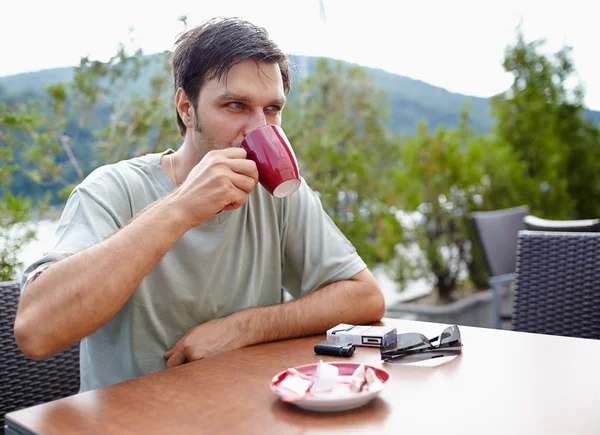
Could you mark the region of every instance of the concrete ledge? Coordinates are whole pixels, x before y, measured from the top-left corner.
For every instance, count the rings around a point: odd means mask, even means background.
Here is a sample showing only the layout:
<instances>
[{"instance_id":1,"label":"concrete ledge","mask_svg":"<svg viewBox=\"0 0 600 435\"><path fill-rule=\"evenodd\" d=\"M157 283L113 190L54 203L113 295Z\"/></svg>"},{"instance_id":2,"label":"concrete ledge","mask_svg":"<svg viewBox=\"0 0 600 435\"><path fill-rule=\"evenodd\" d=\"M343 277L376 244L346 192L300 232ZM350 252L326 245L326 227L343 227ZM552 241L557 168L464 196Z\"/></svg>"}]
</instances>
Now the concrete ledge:
<instances>
[{"instance_id":1,"label":"concrete ledge","mask_svg":"<svg viewBox=\"0 0 600 435\"><path fill-rule=\"evenodd\" d=\"M486 290L475 294L471 297L459 300L447 305L434 306L414 303L398 303L391 305L386 308L386 317L425 321L449 324L484 327L492 327L493 323L492 310L492 306L493 294L492 290ZM512 312L513 299L514 295L512 287L504 287L501 292L504 314Z\"/></svg>"}]
</instances>

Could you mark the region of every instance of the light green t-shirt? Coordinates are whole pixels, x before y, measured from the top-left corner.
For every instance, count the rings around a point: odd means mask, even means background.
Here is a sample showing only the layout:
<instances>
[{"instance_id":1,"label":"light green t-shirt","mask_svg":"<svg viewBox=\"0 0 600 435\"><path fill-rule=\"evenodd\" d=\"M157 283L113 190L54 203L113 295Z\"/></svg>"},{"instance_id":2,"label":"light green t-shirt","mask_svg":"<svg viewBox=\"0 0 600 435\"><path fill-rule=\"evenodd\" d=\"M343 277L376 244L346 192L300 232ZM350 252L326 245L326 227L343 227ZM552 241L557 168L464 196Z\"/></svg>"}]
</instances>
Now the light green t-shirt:
<instances>
[{"instance_id":1,"label":"light green t-shirt","mask_svg":"<svg viewBox=\"0 0 600 435\"><path fill-rule=\"evenodd\" d=\"M237 210L221 212L206 222L186 232L148 274L119 312L97 331L82 340L80 346L81 391L86 391L167 368L163 353L193 327L210 320L223 317L242 309L281 303L283 291L298 297L331 282L347 279L367 267L354 248L323 210L317 194L303 180L300 189L287 198L279 199L273 197L259 184L250 195L246 204ZM160 167L161 154L151 154L103 167L96 170L74 189L64 209L57 230L55 248L27 268L22 279L23 287L29 274L41 265L80 251L100 242L124 226L147 206L165 196L176 187Z\"/></svg>"}]
</instances>

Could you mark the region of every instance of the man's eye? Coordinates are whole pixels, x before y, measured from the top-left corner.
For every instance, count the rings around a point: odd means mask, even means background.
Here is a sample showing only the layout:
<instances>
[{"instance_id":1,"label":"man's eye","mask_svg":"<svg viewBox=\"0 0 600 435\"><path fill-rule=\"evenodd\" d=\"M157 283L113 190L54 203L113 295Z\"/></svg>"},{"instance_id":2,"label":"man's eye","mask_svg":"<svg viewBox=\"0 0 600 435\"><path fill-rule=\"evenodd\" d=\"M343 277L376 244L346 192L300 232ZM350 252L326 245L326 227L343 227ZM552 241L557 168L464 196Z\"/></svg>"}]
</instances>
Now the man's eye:
<instances>
[{"instance_id":1,"label":"man's eye","mask_svg":"<svg viewBox=\"0 0 600 435\"><path fill-rule=\"evenodd\" d=\"M244 105L242 103L238 102L233 102L226 104L230 107L236 109L243 109L244 107Z\"/></svg>"},{"instance_id":2,"label":"man's eye","mask_svg":"<svg viewBox=\"0 0 600 435\"><path fill-rule=\"evenodd\" d=\"M279 112L283 109L281 107L276 105L272 105L267 107L266 110L274 112Z\"/></svg>"}]
</instances>

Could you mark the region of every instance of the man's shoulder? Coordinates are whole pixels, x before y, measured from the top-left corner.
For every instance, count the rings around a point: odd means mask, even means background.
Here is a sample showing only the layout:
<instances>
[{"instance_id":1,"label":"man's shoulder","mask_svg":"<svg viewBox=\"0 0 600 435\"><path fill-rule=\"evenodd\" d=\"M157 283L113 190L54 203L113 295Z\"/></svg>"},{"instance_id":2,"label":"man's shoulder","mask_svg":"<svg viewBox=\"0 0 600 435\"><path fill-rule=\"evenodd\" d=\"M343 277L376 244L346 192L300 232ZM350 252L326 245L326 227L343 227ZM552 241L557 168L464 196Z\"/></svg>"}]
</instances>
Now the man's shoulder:
<instances>
[{"instance_id":1,"label":"man's shoulder","mask_svg":"<svg viewBox=\"0 0 600 435\"><path fill-rule=\"evenodd\" d=\"M310 206L314 206L316 204L320 206L321 204L320 193L317 191L312 189L306 180L301 176L301 183L297 191L292 194L286 198L284 198L284 207L293 210L299 208Z\"/></svg>"},{"instance_id":2,"label":"man's shoulder","mask_svg":"<svg viewBox=\"0 0 600 435\"><path fill-rule=\"evenodd\" d=\"M129 184L133 178L139 178L140 173L147 173L149 169L154 169L154 166L159 167L157 162L160 162L160 154L149 154L143 156L135 157L117 162L100 166L92 171L82 182L79 187L81 188L94 190L100 188L105 189Z\"/></svg>"}]
</instances>

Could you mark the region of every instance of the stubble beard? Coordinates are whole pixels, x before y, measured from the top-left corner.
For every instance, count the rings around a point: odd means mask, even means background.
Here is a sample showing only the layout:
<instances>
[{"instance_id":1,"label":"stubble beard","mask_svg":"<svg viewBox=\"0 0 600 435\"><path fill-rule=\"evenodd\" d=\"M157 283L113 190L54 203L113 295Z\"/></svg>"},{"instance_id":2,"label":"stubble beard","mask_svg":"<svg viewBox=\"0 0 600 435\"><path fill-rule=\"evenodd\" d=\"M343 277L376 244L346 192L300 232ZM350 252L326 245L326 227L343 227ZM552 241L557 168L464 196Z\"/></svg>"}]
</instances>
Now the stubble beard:
<instances>
[{"instance_id":1,"label":"stubble beard","mask_svg":"<svg viewBox=\"0 0 600 435\"><path fill-rule=\"evenodd\" d=\"M200 120L197 114L194 114L193 121L193 142L195 151L199 162L210 150L215 149L213 141L205 136L202 132L202 128Z\"/></svg>"},{"instance_id":2,"label":"stubble beard","mask_svg":"<svg viewBox=\"0 0 600 435\"><path fill-rule=\"evenodd\" d=\"M197 114L194 114L193 121L193 139L194 149L198 157L198 161L202 160L207 153L213 150L225 149L224 147L219 145L215 140L213 136L209 134L203 129L199 118ZM236 144L230 146L241 146Z\"/></svg>"}]
</instances>

